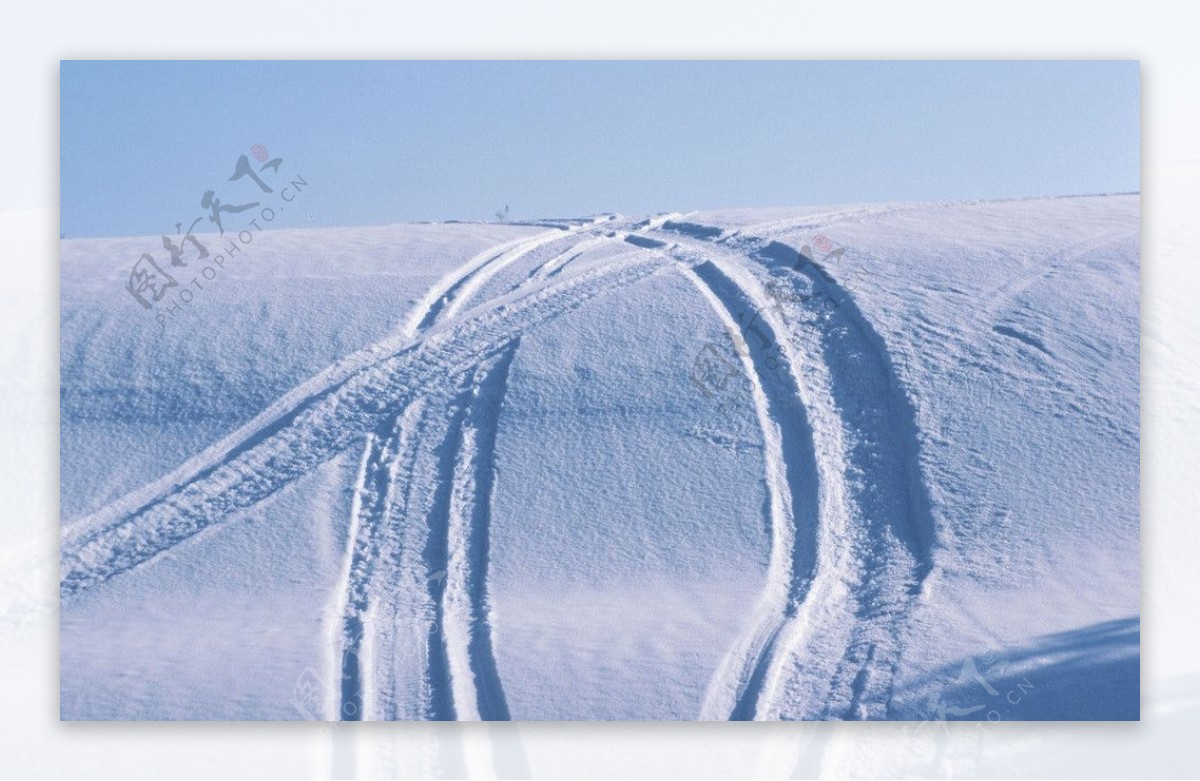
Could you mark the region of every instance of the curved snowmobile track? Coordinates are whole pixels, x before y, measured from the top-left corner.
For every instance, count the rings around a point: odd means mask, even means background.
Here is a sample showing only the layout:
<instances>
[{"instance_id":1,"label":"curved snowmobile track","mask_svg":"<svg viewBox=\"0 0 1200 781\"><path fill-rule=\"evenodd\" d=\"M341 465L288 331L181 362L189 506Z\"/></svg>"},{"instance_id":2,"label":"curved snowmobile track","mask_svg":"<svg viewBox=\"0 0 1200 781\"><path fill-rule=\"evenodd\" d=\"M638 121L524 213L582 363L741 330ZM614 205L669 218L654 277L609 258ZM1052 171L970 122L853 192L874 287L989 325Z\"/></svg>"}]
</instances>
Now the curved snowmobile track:
<instances>
[{"instance_id":1,"label":"curved snowmobile track","mask_svg":"<svg viewBox=\"0 0 1200 781\"><path fill-rule=\"evenodd\" d=\"M787 245L740 235L732 242L681 238L674 255L687 262L741 329L752 360L743 361L755 388L767 446L767 483L777 492L786 486L791 497L772 498L772 528L787 527L773 535L774 543L791 549L774 550L767 588L746 634L729 653L711 684L701 718L880 718L886 716L892 676L909 610L933 564L934 529L918 461L919 446L913 410L898 380L884 344L846 292L815 262L794 269L798 253ZM778 480L780 459L794 472L814 457L816 480ZM831 312L813 303L813 292L822 292L838 304ZM763 364L775 353L789 371L767 372ZM790 556L791 570L778 564ZM781 611L780 593L788 594Z\"/></svg>"},{"instance_id":2,"label":"curved snowmobile track","mask_svg":"<svg viewBox=\"0 0 1200 781\"><path fill-rule=\"evenodd\" d=\"M771 347L779 345L784 331L777 319L769 315L753 327L763 340L758 345L747 339L745 350L739 350L742 366L751 381L751 393L765 445L766 484L769 497L768 523L772 542L767 584L754 610L750 627L724 659L704 702L701 719L751 719L757 713L763 689L779 663L782 627L796 617L808 594L815 571L815 553L820 529L817 466L813 449L813 434L795 377L789 373L782 384L773 380L766 364L770 358L778 359ZM758 312L755 294L750 294L713 261L704 261L683 271L701 290L731 334L736 334L749 312ZM680 255L682 261L694 260L690 256Z\"/></svg>"}]
</instances>

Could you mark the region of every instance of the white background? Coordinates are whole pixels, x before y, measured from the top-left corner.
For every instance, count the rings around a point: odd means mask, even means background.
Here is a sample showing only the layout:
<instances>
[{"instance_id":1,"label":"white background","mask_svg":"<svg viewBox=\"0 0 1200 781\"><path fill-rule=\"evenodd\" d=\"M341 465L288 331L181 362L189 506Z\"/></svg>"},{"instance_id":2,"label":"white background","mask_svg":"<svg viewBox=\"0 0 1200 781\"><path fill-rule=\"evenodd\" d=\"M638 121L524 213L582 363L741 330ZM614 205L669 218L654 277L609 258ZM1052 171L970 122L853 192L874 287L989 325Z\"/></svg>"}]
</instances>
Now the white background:
<instances>
[{"instance_id":1,"label":"white background","mask_svg":"<svg viewBox=\"0 0 1200 781\"><path fill-rule=\"evenodd\" d=\"M303 12L288 2L256 3L211 1L170 6L160 2L30 3L6 8L0 27L0 279L0 662L0 777L299 777L414 776L460 765L473 775L553 777L766 777L847 776L1179 777L1200 775L1200 657L1197 653L1200 540L1196 525L1200 364L1200 318L1197 314L1200 182L1200 46L1195 5L1181 2L650 3L456 2L409 7L342 0ZM905 724L692 724L346 725L333 730L318 724L59 723L58 714L57 547L58 509L57 323L58 59L92 58L1116 58L1141 60L1143 93L1142 420L1143 722L1123 724L956 724L917 731Z\"/></svg>"}]
</instances>

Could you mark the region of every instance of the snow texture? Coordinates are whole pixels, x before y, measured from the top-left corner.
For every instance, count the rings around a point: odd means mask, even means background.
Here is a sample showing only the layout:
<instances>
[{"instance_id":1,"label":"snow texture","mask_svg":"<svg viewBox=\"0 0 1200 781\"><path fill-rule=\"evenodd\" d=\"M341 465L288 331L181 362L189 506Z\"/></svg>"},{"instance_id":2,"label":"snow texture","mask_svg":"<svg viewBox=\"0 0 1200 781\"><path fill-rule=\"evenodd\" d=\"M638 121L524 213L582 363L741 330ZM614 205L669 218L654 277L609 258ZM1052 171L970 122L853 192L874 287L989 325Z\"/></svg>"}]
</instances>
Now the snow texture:
<instances>
[{"instance_id":1,"label":"snow texture","mask_svg":"<svg viewBox=\"0 0 1200 781\"><path fill-rule=\"evenodd\" d=\"M917 203L594 217L521 224L444 224L267 232L160 323L123 290L129 265L154 239L78 239L61 243L61 712L64 719L562 720L894 719L932 730L937 720L1123 720L1139 718L1139 196L1108 196L985 202Z\"/></svg>"}]
</instances>

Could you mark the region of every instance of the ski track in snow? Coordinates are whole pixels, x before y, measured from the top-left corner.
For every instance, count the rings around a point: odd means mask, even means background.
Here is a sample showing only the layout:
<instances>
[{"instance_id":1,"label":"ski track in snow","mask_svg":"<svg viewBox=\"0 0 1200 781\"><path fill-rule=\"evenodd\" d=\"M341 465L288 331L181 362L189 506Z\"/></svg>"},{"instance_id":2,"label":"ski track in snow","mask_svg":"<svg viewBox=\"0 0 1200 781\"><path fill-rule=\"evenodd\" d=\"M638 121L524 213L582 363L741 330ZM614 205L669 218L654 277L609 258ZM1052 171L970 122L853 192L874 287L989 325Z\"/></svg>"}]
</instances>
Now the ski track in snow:
<instances>
[{"instance_id":1,"label":"ski track in snow","mask_svg":"<svg viewBox=\"0 0 1200 781\"><path fill-rule=\"evenodd\" d=\"M496 427L511 362L523 334L590 301L662 272L681 273L696 286L733 338L746 335L739 356L763 433L771 547L766 584L740 637L727 652L708 687L699 718L885 718L906 618L933 563L935 536L920 470L914 414L882 342L845 291L815 262L795 269L796 249L739 230L728 232L669 214L635 224L608 215L487 250L438 283L395 335L346 359L290 392L263 414L166 477L69 527L63 534L61 593L66 600L141 564L253 505L357 442L363 450L354 491L343 586L335 596L331 634L340 718L507 719L508 706L492 646L494 630L487 581L490 512ZM853 209L756 226L774 231L889 213L892 209ZM576 273L560 273L578 256L609 241L624 241L634 248ZM524 260L534 261L524 279L490 300L476 300L487 285ZM420 654L424 671L420 681L400 680L396 654ZM807 294L818 287L839 304L833 314L817 311ZM764 286L788 285L804 304L782 303ZM792 334L788 324L801 317L813 327Z\"/></svg>"},{"instance_id":2,"label":"ski track in snow","mask_svg":"<svg viewBox=\"0 0 1200 781\"><path fill-rule=\"evenodd\" d=\"M355 720L361 718L364 710L363 635L371 605L367 585L383 554L381 528L385 525L394 459L398 454L400 418L390 416L379 430L367 435L365 449L359 468L352 504L350 535L351 545L342 610L342 627L343 645L339 713L342 719Z\"/></svg>"},{"instance_id":3,"label":"ski track in snow","mask_svg":"<svg viewBox=\"0 0 1200 781\"><path fill-rule=\"evenodd\" d=\"M490 541L489 532L497 424L510 366L518 346L515 341L492 359L481 364L466 400L448 509L446 582L443 600L444 632L456 713L460 720L509 720L509 712L494 655L487 580Z\"/></svg>"},{"instance_id":4,"label":"ski track in snow","mask_svg":"<svg viewBox=\"0 0 1200 781\"><path fill-rule=\"evenodd\" d=\"M590 300L661 271L667 266L661 258L650 257L615 266L596 269L468 313L461 320L419 336L415 342L363 369L333 387L302 398L299 404L263 429L249 432L229 451L211 453L212 460L145 505L107 524L94 524L86 520L63 534L62 594L66 598L144 562L243 508L253 505L345 449L365 432L374 431L387 415L420 396L427 388L470 369L479 359L529 329L573 310Z\"/></svg>"},{"instance_id":5,"label":"ski track in snow","mask_svg":"<svg viewBox=\"0 0 1200 781\"><path fill-rule=\"evenodd\" d=\"M404 460L409 467L403 479L392 469L388 486L374 486L375 507L363 523L360 500L367 475L360 475L351 534L362 536L348 555L346 585L340 598L344 624L334 638L335 652L341 660L342 694L339 717L396 719L406 697L389 664L398 650L394 644L399 624L408 628L420 627L426 634L424 667L427 671L418 692L409 691L407 699L417 704L417 715L429 719L481 718L507 719L507 708L491 656L490 635L475 628L458 634L456 626L448 635L469 637L467 650L479 652L466 667L460 662L465 652L452 644L445 630L447 605L458 606L465 585L448 577L451 531L460 531L449 516L449 500L442 495L448 486L459 486L464 478L446 466L465 436L459 429L464 401L448 402L455 415L441 434L443 455L436 473L443 479L427 488L426 496L437 497L433 507L421 507L411 488L420 478L413 464L417 451L430 437L430 431L407 436ZM530 277L543 278L542 270L560 260L573 247L600 244L602 238L573 243L578 232L606 219L598 218L574 227L554 225L565 230L565 235L546 234L482 253L449 278L443 280L409 319L405 332L416 336L453 317L480 288L506 268L538 250L567 243L568 247L540 265ZM415 571L412 555L405 557L405 546L388 520L424 517L421 564L428 570L422 584L406 578L375 577L373 562L386 556L391 572ZM365 472L379 473L379 435L367 435L363 460ZM481 577L472 579L471 618L482 624L484 586ZM377 656L369 672L362 671L370 634ZM481 683L479 696L463 673L468 668ZM471 477L472 484L490 484L490 473ZM405 492L403 501L386 501L390 491ZM506 371L515 347L507 347L502 363ZM486 569L486 554L471 549L469 553L485 558L476 568ZM368 703L365 689L373 682L376 690ZM474 534L486 542L486 528ZM457 674L452 674L451 659L456 660ZM372 603L380 605L373 614L368 611ZM458 574L468 571L460 563Z\"/></svg>"},{"instance_id":6,"label":"ski track in snow","mask_svg":"<svg viewBox=\"0 0 1200 781\"><path fill-rule=\"evenodd\" d=\"M427 632L425 675L420 691L414 695L421 718L507 720L508 712L491 647L491 632L487 619L485 571L487 563L487 515L491 480L490 461L480 461L474 473L462 471L470 467L451 460L471 453L477 435L488 448L494 447L495 425L501 393L489 385L472 409L490 411L490 426L474 420L470 430L462 430L464 409L470 402L465 396L449 403L455 414L446 430L433 434L443 440L438 482L425 488L435 499L433 507L419 508L410 488L421 479L411 468L397 491L408 487L408 501L392 511L395 519L426 517L421 563L430 571L422 585L410 579L392 578L372 586L349 579L343 604L355 604L350 595L370 590L372 601L383 603L393 612L348 625L335 642L342 658L343 696L342 718L362 716L361 691L370 679L379 689L370 713L375 718L396 719L405 696L386 668L389 654L382 654L370 676L361 673L364 634L372 633L378 645L391 645L396 634L395 619L408 626L419 625ZM527 278L535 282L553 276L584 251L612 239L603 237L577 240L579 232L616 216L612 215L587 222L561 235L541 236L489 254L482 262L472 262L456 278L444 281L437 294L429 296L420 314L410 319L409 332L421 333L454 316L479 290L503 270L540 251L552 250L549 259L538 264ZM397 593L427 588L424 618L411 609L401 617ZM413 561L393 552L393 573L412 568ZM515 340L498 361L505 373L515 350ZM389 534L387 526L377 522L369 534ZM352 567L348 571L370 579L366 567ZM415 435L408 440L413 449L420 447L424 438ZM366 459L374 446L374 438L368 437ZM478 495L469 497L469 486L480 486ZM470 393L479 398L479 386Z\"/></svg>"},{"instance_id":7,"label":"ski track in snow","mask_svg":"<svg viewBox=\"0 0 1200 781\"><path fill-rule=\"evenodd\" d=\"M769 498L768 520L772 543L767 583L754 612L749 629L724 659L702 706L701 719L750 719L756 716L767 678L777 664L781 627L797 615L797 609L807 595L815 565L813 554L817 548L816 469L811 432L797 386L792 381L782 388L767 376L766 358L761 347L739 350L742 366L751 380L751 394L765 443L766 484ZM737 333L739 312L744 312L754 299L708 260L684 272L700 289L729 332ZM767 322L765 338L776 344L781 331L777 322Z\"/></svg>"},{"instance_id":8,"label":"ski track in snow","mask_svg":"<svg viewBox=\"0 0 1200 781\"><path fill-rule=\"evenodd\" d=\"M929 499L919 462L920 442L914 409L899 380L885 344L860 311L852 298L818 263L810 262L797 270L838 305L833 311L815 319L823 327L807 333L813 343L808 358L827 374L826 412L836 420L841 436L833 441L841 447L836 459L853 529L850 550L854 564L843 571L844 593L851 595L851 635L822 711L804 713L808 718L886 718L892 681L909 612L934 564L936 536ZM776 243L763 245L756 254L766 264L770 259L790 263L792 255Z\"/></svg>"},{"instance_id":9,"label":"ski track in snow","mask_svg":"<svg viewBox=\"0 0 1200 781\"><path fill-rule=\"evenodd\" d=\"M787 716L806 718L885 718L907 613L932 565L934 530L919 466L915 417L887 357L886 348L846 293L819 265L811 262L794 269L799 253L785 245L739 234L724 242L714 231L695 231L701 239L680 239L683 255L718 300L741 327L754 389L772 388L758 404L767 444L767 484L777 494L785 483L778 477L780 457L792 472L817 453L817 481L789 478L790 500L771 499L772 524L790 527L771 536L776 545L792 545L790 573L777 564L784 557L773 550L768 585L761 603L747 633L726 658L710 686L701 718L780 718L790 702L821 704ZM804 284L820 288L839 304L834 313L825 315L810 306L806 323L821 326L793 336L781 320L785 307L778 292L769 296L751 269L775 286ZM771 350L786 358L788 370L767 374ZM787 697L786 688L799 686L805 696ZM781 612L778 593L787 591L787 600ZM800 669L791 669L798 654L804 661ZM696 264L693 252L712 261Z\"/></svg>"}]
</instances>

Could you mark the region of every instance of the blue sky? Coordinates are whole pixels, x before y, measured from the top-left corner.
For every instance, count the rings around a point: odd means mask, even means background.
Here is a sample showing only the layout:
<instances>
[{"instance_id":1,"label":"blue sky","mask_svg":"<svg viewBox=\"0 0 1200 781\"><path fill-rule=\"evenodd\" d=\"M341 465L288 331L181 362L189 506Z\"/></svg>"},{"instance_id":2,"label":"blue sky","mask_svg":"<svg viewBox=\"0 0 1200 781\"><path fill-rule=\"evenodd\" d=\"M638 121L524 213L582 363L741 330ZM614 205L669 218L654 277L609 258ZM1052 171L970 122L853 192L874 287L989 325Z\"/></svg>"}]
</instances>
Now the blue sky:
<instances>
[{"instance_id":1,"label":"blue sky","mask_svg":"<svg viewBox=\"0 0 1200 781\"><path fill-rule=\"evenodd\" d=\"M300 176L310 184L294 207L271 223L276 227L384 224L411 220L488 219L507 203L513 218L571 216L611 211L633 214L740 206L777 206L897 200L995 198L1139 191L1139 67L1130 62L66 62L61 65L61 227L67 237L166 234L208 213L199 204L204 191L213 189L225 204L241 204L259 195L249 178L229 183L237 159L257 143L282 160L278 180Z\"/></svg>"}]
</instances>

